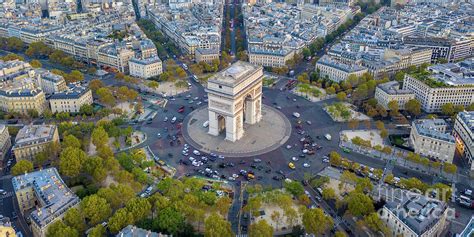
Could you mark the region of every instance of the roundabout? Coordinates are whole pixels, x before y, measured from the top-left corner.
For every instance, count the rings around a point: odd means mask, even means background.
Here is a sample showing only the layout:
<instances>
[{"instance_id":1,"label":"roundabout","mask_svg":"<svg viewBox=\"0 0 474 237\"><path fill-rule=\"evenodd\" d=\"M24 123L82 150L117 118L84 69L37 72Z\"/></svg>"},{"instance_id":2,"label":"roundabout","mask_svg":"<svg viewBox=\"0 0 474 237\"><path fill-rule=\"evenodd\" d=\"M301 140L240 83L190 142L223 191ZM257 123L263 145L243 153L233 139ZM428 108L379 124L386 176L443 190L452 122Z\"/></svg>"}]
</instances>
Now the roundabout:
<instances>
[{"instance_id":1,"label":"roundabout","mask_svg":"<svg viewBox=\"0 0 474 237\"><path fill-rule=\"evenodd\" d=\"M199 108L189 114L183 121L183 136L187 143L199 150L206 153L213 153L229 157L245 157L261 155L277 149L287 141L291 134L291 124L284 114L270 106L262 105L262 119L259 123L253 124L244 124L245 135L242 138L234 142L229 141L225 139L225 133L222 133L217 136L209 135L207 126L203 126L208 119L208 107L203 107Z\"/></svg>"}]
</instances>

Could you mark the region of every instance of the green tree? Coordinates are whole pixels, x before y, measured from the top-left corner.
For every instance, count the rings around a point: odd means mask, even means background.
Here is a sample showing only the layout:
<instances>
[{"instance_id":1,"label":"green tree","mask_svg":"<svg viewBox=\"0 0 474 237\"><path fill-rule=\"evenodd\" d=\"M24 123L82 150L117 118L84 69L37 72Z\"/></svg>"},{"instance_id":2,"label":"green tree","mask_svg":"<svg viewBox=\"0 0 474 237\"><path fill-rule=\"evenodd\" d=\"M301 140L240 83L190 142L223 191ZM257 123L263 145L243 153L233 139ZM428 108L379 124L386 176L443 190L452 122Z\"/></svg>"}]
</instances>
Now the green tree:
<instances>
[{"instance_id":1,"label":"green tree","mask_svg":"<svg viewBox=\"0 0 474 237\"><path fill-rule=\"evenodd\" d=\"M108 134L102 126L99 126L93 130L91 137L92 139L92 143L98 148L104 146L108 144L109 138Z\"/></svg>"},{"instance_id":2,"label":"green tree","mask_svg":"<svg viewBox=\"0 0 474 237\"><path fill-rule=\"evenodd\" d=\"M36 58L40 57L44 57L48 56L52 53L52 49L49 47L43 42L33 42L29 44L28 48L25 52L25 53L27 56Z\"/></svg>"},{"instance_id":3,"label":"green tree","mask_svg":"<svg viewBox=\"0 0 474 237\"><path fill-rule=\"evenodd\" d=\"M0 59L4 60L2 61L10 61L17 60L24 61L24 58L23 57L16 54L11 53L9 54L8 54Z\"/></svg>"},{"instance_id":4,"label":"green tree","mask_svg":"<svg viewBox=\"0 0 474 237\"><path fill-rule=\"evenodd\" d=\"M259 221L254 223L250 225L249 230L249 237L260 237L273 236L273 227L268 224L265 220L261 220Z\"/></svg>"},{"instance_id":5,"label":"green tree","mask_svg":"<svg viewBox=\"0 0 474 237\"><path fill-rule=\"evenodd\" d=\"M77 148L81 148L81 141L74 136L75 135L70 134L65 137L64 138L62 143L62 147L64 148L71 147Z\"/></svg>"},{"instance_id":6,"label":"green tree","mask_svg":"<svg viewBox=\"0 0 474 237\"><path fill-rule=\"evenodd\" d=\"M33 165L30 161L26 160L20 160L12 167L11 172L13 176L15 176L19 175L33 171Z\"/></svg>"},{"instance_id":7,"label":"green tree","mask_svg":"<svg viewBox=\"0 0 474 237\"><path fill-rule=\"evenodd\" d=\"M304 194L304 188L300 182L292 181L288 181L290 182L284 182L284 188L295 197L299 197L300 195Z\"/></svg>"},{"instance_id":8,"label":"green tree","mask_svg":"<svg viewBox=\"0 0 474 237\"><path fill-rule=\"evenodd\" d=\"M159 83L155 81L151 81L149 82L148 83L148 87L153 88L151 89L155 89L159 87Z\"/></svg>"},{"instance_id":9,"label":"green tree","mask_svg":"<svg viewBox=\"0 0 474 237\"><path fill-rule=\"evenodd\" d=\"M322 189L323 193L322 191L322 196L324 200L329 200L333 199L332 200L336 199L336 194L334 189L332 188L326 188Z\"/></svg>"},{"instance_id":10,"label":"green tree","mask_svg":"<svg viewBox=\"0 0 474 237\"><path fill-rule=\"evenodd\" d=\"M146 218L150 213L151 215L151 205L147 199L139 198L136 197L131 199L127 202L126 207L127 211L131 214L132 220L137 221Z\"/></svg>"},{"instance_id":11,"label":"green tree","mask_svg":"<svg viewBox=\"0 0 474 237\"><path fill-rule=\"evenodd\" d=\"M388 103L388 107L390 111L390 115L393 116L397 116L399 113L399 106L397 101L395 100L393 100Z\"/></svg>"},{"instance_id":12,"label":"green tree","mask_svg":"<svg viewBox=\"0 0 474 237\"><path fill-rule=\"evenodd\" d=\"M405 103L405 110L406 110L411 114L415 116L417 116L421 114L421 104L418 100L414 99L411 99Z\"/></svg>"},{"instance_id":13,"label":"green tree","mask_svg":"<svg viewBox=\"0 0 474 237\"><path fill-rule=\"evenodd\" d=\"M342 162L342 158L337 152L333 151L331 152L330 153L329 160L331 165L336 166L340 166Z\"/></svg>"},{"instance_id":14,"label":"green tree","mask_svg":"<svg viewBox=\"0 0 474 237\"><path fill-rule=\"evenodd\" d=\"M98 79L95 79L91 80L89 84L89 88L95 93L98 89L104 87L104 85L102 81Z\"/></svg>"},{"instance_id":15,"label":"green tree","mask_svg":"<svg viewBox=\"0 0 474 237\"><path fill-rule=\"evenodd\" d=\"M97 225L93 228L91 230L88 235L88 237L105 237L106 231L105 227L104 227L100 224Z\"/></svg>"},{"instance_id":16,"label":"green tree","mask_svg":"<svg viewBox=\"0 0 474 237\"><path fill-rule=\"evenodd\" d=\"M110 231L114 234L118 233L119 231L128 225L133 224L133 218L132 214L128 212L125 208L121 208L115 212L113 216L109 219L108 223L108 227Z\"/></svg>"},{"instance_id":17,"label":"green tree","mask_svg":"<svg viewBox=\"0 0 474 237\"><path fill-rule=\"evenodd\" d=\"M394 76L395 80L399 82L402 82L404 80L405 74L403 71L398 71Z\"/></svg>"},{"instance_id":18,"label":"green tree","mask_svg":"<svg viewBox=\"0 0 474 237\"><path fill-rule=\"evenodd\" d=\"M325 216L323 211L319 208L314 208L316 209L307 209L304 213L302 218L303 226L304 226L307 233L317 235L315 236L319 236L321 235L329 229L333 225L333 221L331 217Z\"/></svg>"},{"instance_id":19,"label":"green tree","mask_svg":"<svg viewBox=\"0 0 474 237\"><path fill-rule=\"evenodd\" d=\"M225 220L216 213L212 213L209 217L206 218L205 223L205 227L204 236L207 237L213 237L230 236L234 235L232 232L230 223L229 222Z\"/></svg>"},{"instance_id":20,"label":"green tree","mask_svg":"<svg viewBox=\"0 0 474 237\"><path fill-rule=\"evenodd\" d=\"M75 229L65 224L60 220L59 220L57 221L56 221L49 226L46 233L46 237L62 237L66 236L71 237L79 237L79 232Z\"/></svg>"},{"instance_id":21,"label":"green tree","mask_svg":"<svg viewBox=\"0 0 474 237\"><path fill-rule=\"evenodd\" d=\"M107 202L106 199L102 198L95 194L94 194L84 198L80 204L81 209L84 216L88 221L90 225L95 225L105 220L111 215L112 211L110 206Z\"/></svg>"},{"instance_id":22,"label":"green tree","mask_svg":"<svg viewBox=\"0 0 474 237\"><path fill-rule=\"evenodd\" d=\"M164 209L160 211L159 210L158 216L159 217L154 220L154 225L157 225L160 229L164 230L168 233L175 235L181 231L185 225L185 219L182 214L173 207L168 207Z\"/></svg>"},{"instance_id":23,"label":"green tree","mask_svg":"<svg viewBox=\"0 0 474 237\"><path fill-rule=\"evenodd\" d=\"M7 38L7 50L13 51L17 52L22 50L24 48L24 44L22 40L16 37L11 37Z\"/></svg>"},{"instance_id":24,"label":"green tree","mask_svg":"<svg viewBox=\"0 0 474 237\"><path fill-rule=\"evenodd\" d=\"M84 76L80 71L76 70L72 70L64 79L65 79L67 83L71 83L83 81L84 80Z\"/></svg>"},{"instance_id":25,"label":"green tree","mask_svg":"<svg viewBox=\"0 0 474 237\"><path fill-rule=\"evenodd\" d=\"M87 156L85 152L78 148L74 147L67 147L67 148L63 150L60 156L59 166L61 174L71 177L75 177L79 175L82 168L82 165L85 160Z\"/></svg>"},{"instance_id":26,"label":"green tree","mask_svg":"<svg viewBox=\"0 0 474 237\"><path fill-rule=\"evenodd\" d=\"M369 228L375 232L380 231L383 233L387 233L388 231L388 229L380 218L378 214L375 212L373 212L369 214L364 218L364 221Z\"/></svg>"},{"instance_id":27,"label":"green tree","mask_svg":"<svg viewBox=\"0 0 474 237\"><path fill-rule=\"evenodd\" d=\"M93 114L94 110L93 106L88 104L85 104L80 107L79 113L83 115L90 116Z\"/></svg>"},{"instance_id":28,"label":"green tree","mask_svg":"<svg viewBox=\"0 0 474 237\"><path fill-rule=\"evenodd\" d=\"M116 104L116 102L115 98L109 88L105 87L102 87L96 90L96 94L98 95L99 99L100 102L108 106L112 106Z\"/></svg>"},{"instance_id":29,"label":"green tree","mask_svg":"<svg viewBox=\"0 0 474 237\"><path fill-rule=\"evenodd\" d=\"M352 191L354 192L350 192L348 196L346 196L346 199L348 207L348 211L354 216L364 216L372 212L374 212L374 206L372 201L369 196L366 195L360 192L356 192Z\"/></svg>"},{"instance_id":30,"label":"green tree","mask_svg":"<svg viewBox=\"0 0 474 237\"><path fill-rule=\"evenodd\" d=\"M344 232L339 231L335 232L335 233L334 237L346 237L346 234Z\"/></svg>"},{"instance_id":31,"label":"green tree","mask_svg":"<svg viewBox=\"0 0 474 237\"><path fill-rule=\"evenodd\" d=\"M442 104L441 109L442 113L445 115L451 116L454 115L455 111L454 104L450 103L447 103L443 105Z\"/></svg>"},{"instance_id":32,"label":"green tree","mask_svg":"<svg viewBox=\"0 0 474 237\"><path fill-rule=\"evenodd\" d=\"M41 62L38 60L34 60L30 61L30 63L31 67L36 68L41 68L42 66Z\"/></svg>"},{"instance_id":33,"label":"green tree","mask_svg":"<svg viewBox=\"0 0 474 237\"><path fill-rule=\"evenodd\" d=\"M336 98L340 101L345 101L347 99L347 95L346 93L341 91L342 92L337 93Z\"/></svg>"},{"instance_id":34,"label":"green tree","mask_svg":"<svg viewBox=\"0 0 474 237\"><path fill-rule=\"evenodd\" d=\"M85 229L86 231L86 226L85 221L82 215L77 208L71 208L67 210L64 216L64 223L69 226L74 228L75 229L80 233L84 233Z\"/></svg>"},{"instance_id":35,"label":"green tree","mask_svg":"<svg viewBox=\"0 0 474 237\"><path fill-rule=\"evenodd\" d=\"M119 208L125 205L129 200L135 196L135 194L133 190L130 186L122 184L117 184L119 185L111 185L110 187L98 189L97 195L107 200L107 201L111 206L114 210L115 209Z\"/></svg>"},{"instance_id":36,"label":"green tree","mask_svg":"<svg viewBox=\"0 0 474 237\"><path fill-rule=\"evenodd\" d=\"M302 53L305 58L308 58L312 55L310 50L307 48L303 48Z\"/></svg>"},{"instance_id":37,"label":"green tree","mask_svg":"<svg viewBox=\"0 0 474 237\"><path fill-rule=\"evenodd\" d=\"M443 170L448 173L452 174L456 173L457 169L457 166L453 164L449 163L444 163L444 167Z\"/></svg>"}]
</instances>

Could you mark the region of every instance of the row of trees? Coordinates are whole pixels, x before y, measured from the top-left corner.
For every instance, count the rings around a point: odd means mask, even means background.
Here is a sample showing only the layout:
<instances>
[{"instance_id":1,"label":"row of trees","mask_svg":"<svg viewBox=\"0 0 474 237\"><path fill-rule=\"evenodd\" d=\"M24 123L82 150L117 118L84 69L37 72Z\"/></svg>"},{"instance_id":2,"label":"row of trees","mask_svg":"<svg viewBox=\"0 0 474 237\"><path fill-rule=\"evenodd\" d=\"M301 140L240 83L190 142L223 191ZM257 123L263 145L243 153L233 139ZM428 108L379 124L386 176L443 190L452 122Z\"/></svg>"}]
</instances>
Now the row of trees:
<instances>
[{"instance_id":1,"label":"row of trees","mask_svg":"<svg viewBox=\"0 0 474 237\"><path fill-rule=\"evenodd\" d=\"M151 20L144 19L140 19L137 23L139 26L147 36L147 37L153 41L157 49L158 56L162 59L165 59L169 57L167 51L170 52L175 55L179 55L180 51L173 42L166 37L165 37L161 31L157 29Z\"/></svg>"}]
</instances>

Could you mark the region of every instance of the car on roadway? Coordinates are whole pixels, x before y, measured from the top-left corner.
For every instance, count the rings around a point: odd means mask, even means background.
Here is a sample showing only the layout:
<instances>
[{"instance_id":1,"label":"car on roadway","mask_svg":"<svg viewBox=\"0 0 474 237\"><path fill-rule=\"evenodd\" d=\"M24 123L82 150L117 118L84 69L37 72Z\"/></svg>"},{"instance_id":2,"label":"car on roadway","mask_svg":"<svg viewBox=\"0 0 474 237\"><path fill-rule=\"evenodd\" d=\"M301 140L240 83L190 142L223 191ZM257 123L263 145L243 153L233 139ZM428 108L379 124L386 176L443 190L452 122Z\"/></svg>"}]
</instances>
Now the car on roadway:
<instances>
[{"instance_id":1,"label":"car on roadway","mask_svg":"<svg viewBox=\"0 0 474 237\"><path fill-rule=\"evenodd\" d=\"M295 118L300 118L300 114L298 112L294 112L293 115Z\"/></svg>"},{"instance_id":2,"label":"car on roadway","mask_svg":"<svg viewBox=\"0 0 474 237\"><path fill-rule=\"evenodd\" d=\"M303 167L308 168L310 167L310 164L306 163L305 164L304 162Z\"/></svg>"},{"instance_id":3,"label":"car on roadway","mask_svg":"<svg viewBox=\"0 0 474 237\"><path fill-rule=\"evenodd\" d=\"M292 159L291 157L292 161L296 161L300 160L296 157L292 157Z\"/></svg>"},{"instance_id":4,"label":"car on roadway","mask_svg":"<svg viewBox=\"0 0 474 237\"><path fill-rule=\"evenodd\" d=\"M198 156L202 154L197 150L195 150L194 149L193 154Z\"/></svg>"},{"instance_id":5,"label":"car on roadway","mask_svg":"<svg viewBox=\"0 0 474 237\"><path fill-rule=\"evenodd\" d=\"M296 168L294 164L291 162L289 164L288 162L288 167L291 169L295 169Z\"/></svg>"},{"instance_id":6,"label":"car on roadway","mask_svg":"<svg viewBox=\"0 0 474 237\"><path fill-rule=\"evenodd\" d=\"M312 123L312 122L308 120L308 121L305 122L309 125L313 124Z\"/></svg>"},{"instance_id":7,"label":"car on roadway","mask_svg":"<svg viewBox=\"0 0 474 237\"><path fill-rule=\"evenodd\" d=\"M171 120L171 122L172 124L176 122L177 118L175 117L174 116Z\"/></svg>"}]
</instances>

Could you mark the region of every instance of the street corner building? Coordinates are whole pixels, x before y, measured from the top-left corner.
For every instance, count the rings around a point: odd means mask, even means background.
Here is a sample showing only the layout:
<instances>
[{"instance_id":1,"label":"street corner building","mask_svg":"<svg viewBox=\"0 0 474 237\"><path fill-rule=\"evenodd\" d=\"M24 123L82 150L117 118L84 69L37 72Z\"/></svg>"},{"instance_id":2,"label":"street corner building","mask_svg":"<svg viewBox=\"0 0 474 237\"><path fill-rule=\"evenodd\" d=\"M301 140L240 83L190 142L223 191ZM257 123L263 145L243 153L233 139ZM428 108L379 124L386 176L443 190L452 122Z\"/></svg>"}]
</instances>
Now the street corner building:
<instances>
[{"instance_id":1,"label":"street corner building","mask_svg":"<svg viewBox=\"0 0 474 237\"><path fill-rule=\"evenodd\" d=\"M32 161L35 156L46 149L48 145L54 142L59 142L59 138L58 129L56 125L27 125L20 129L15 139L15 143L12 150L16 157L17 161L25 159L31 161Z\"/></svg>"}]
</instances>

